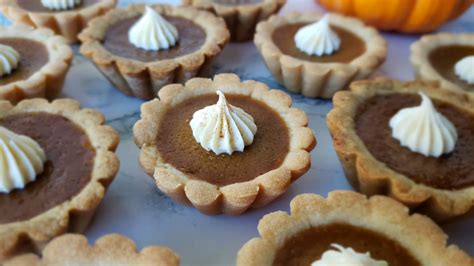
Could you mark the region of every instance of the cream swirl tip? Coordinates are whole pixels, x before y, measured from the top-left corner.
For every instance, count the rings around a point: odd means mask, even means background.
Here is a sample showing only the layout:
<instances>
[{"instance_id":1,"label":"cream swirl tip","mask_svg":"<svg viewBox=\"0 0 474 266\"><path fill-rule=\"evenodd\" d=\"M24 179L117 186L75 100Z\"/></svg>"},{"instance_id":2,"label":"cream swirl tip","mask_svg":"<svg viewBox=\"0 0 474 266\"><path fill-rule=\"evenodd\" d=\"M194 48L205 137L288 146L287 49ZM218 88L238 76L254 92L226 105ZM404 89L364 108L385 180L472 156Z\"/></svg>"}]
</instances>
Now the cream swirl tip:
<instances>
[{"instance_id":1,"label":"cream swirl tip","mask_svg":"<svg viewBox=\"0 0 474 266\"><path fill-rule=\"evenodd\" d=\"M383 260L376 260L370 257L370 253L359 253L355 251L351 248L344 248L343 246L336 244L330 245L336 250L328 250L324 252L320 260L313 262L310 266L332 266L336 265L369 266L388 266L387 262Z\"/></svg>"},{"instance_id":2,"label":"cream swirl tip","mask_svg":"<svg viewBox=\"0 0 474 266\"><path fill-rule=\"evenodd\" d=\"M81 2L81 0L41 0L42 5L46 8L53 10L67 10L72 9L79 5Z\"/></svg>"},{"instance_id":3,"label":"cream swirl tip","mask_svg":"<svg viewBox=\"0 0 474 266\"><path fill-rule=\"evenodd\" d=\"M457 141L458 135L455 127L445 116L438 112L429 97L420 92L421 100L421 104L418 106L400 109L390 120L389 124L392 130L392 137L400 141L401 145L409 149L414 152L420 153L426 156L439 157L443 154L449 153L453 151Z\"/></svg>"},{"instance_id":4,"label":"cream swirl tip","mask_svg":"<svg viewBox=\"0 0 474 266\"><path fill-rule=\"evenodd\" d=\"M252 116L247 113L242 109L229 104L226 99L224 93L217 91L219 97L218 102L214 105L208 106L194 113L190 124L194 138L204 149L213 151L217 155L225 153L229 155L236 151L244 151L245 146L252 144L257 131L257 127Z\"/></svg>"},{"instance_id":5,"label":"cream swirl tip","mask_svg":"<svg viewBox=\"0 0 474 266\"><path fill-rule=\"evenodd\" d=\"M0 126L0 192L7 193L15 189L22 189L29 183L35 180L37 175L43 172L46 159L45 153L38 143L29 137L17 134L5 128Z\"/></svg>"},{"instance_id":6,"label":"cream swirl tip","mask_svg":"<svg viewBox=\"0 0 474 266\"><path fill-rule=\"evenodd\" d=\"M474 55L470 56L467 56L463 58L456 63L454 67L455 69L455 73L459 78L463 80L469 84L474 84Z\"/></svg>"},{"instance_id":7,"label":"cream swirl tip","mask_svg":"<svg viewBox=\"0 0 474 266\"><path fill-rule=\"evenodd\" d=\"M11 74L18 66L20 61L20 54L13 48L9 46L0 44L0 77Z\"/></svg>"},{"instance_id":8,"label":"cream swirl tip","mask_svg":"<svg viewBox=\"0 0 474 266\"><path fill-rule=\"evenodd\" d=\"M153 9L147 6L143 15L131 28L128 34L130 44L131 43L138 48L150 51L156 51L170 48L176 45L178 41L178 30L172 24L167 21L157 12Z\"/></svg>"},{"instance_id":9,"label":"cream swirl tip","mask_svg":"<svg viewBox=\"0 0 474 266\"><path fill-rule=\"evenodd\" d=\"M306 54L320 56L333 54L335 52L340 48L341 41L337 34L332 30L329 23L329 19L328 15L326 15L318 21L303 27L296 32L294 39L297 48Z\"/></svg>"}]
</instances>

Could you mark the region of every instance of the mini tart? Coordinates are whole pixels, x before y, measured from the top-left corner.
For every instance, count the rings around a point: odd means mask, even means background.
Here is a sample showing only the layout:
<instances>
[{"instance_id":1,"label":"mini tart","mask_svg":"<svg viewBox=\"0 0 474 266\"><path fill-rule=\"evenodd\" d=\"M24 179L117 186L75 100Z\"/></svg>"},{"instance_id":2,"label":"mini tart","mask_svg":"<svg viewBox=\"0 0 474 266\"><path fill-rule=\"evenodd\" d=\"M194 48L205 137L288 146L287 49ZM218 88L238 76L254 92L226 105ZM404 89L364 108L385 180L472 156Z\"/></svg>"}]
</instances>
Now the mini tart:
<instances>
[{"instance_id":1,"label":"mini tart","mask_svg":"<svg viewBox=\"0 0 474 266\"><path fill-rule=\"evenodd\" d=\"M104 14L115 7L117 0L98 0L94 3L86 6L70 10L60 11L52 11L36 12L25 9L19 4L19 0L0 0L0 10L4 15L17 24L23 24L38 28L48 28L52 30L57 34L61 35L66 39L68 43L74 43L78 42L78 35L87 25L89 21L96 17Z\"/></svg>"},{"instance_id":2,"label":"mini tart","mask_svg":"<svg viewBox=\"0 0 474 266\"><path fill-rule=\"evenodd\" d=\"M163 5L157 5L151 6L162 15L181 18L192 22L206 32L203 43L196 51L168 59L145 62L122 56L111 52L103 45L108 29L115 24L125 20L140 16L144 9L144 5L131 5L126 9L116 9L99 18L93 20L85 30L78 36L82 42L80 51L84 56L88 57L105 76L123 93L143 99L153 99L160 88L165 85L176 82L183 83L192 77L207 74L214 59L228 42L229 33L223 20L207 12L188 7L175 7Z\"/></svg>"},{"instance_id":3,"label":"mini tart","mask_svg":"<svg viewBox=\"0 0 474 266\"><path fill-rule=\"evenodd\" d=\"M93 246L90 246L85 236L78 234L66 234L53 239L43 250L40 257L34 254L26 254L13 258L5 263L4 266L27 265L35 266L44 265L140 265L178 266L180 259L171 249L161 246L149 246L138 252L134 242L124 236L117 234L112 234L106 235L98 239Z\"/></svg>"},{"instance_id":4,"label":"mini tart","mask_svg":"<svg viewBox=\"0 0 474 266\"><path fill-rule=\"evenodd\" d=\"M259 22L265 20L270 16L277 13L286 2L286 0L267 0L245 1L251 3L239 4L223 4L215 0L184 0L181 2L185 5L191 5L195 7L209 11L211 11L224 19L231 34L231 40L233 41L242 42L247 41L252 39L254 35L256 26Z\"/></svg>"},{"instance_id":5,"label":"mini tart","mask_svg":"<svg viewBox=\"0 0 474 266\"><path fill-rule=\"evenodd\" d=\"M45 29L33 29L29 27L17 25L19 26L0 27L0 44L10 44L5 42L6 39L12 39L29 41L33 41L39 46L44 46L46 55L44 65L43 63L34 70L32 74L4 84L1 79L7 79L8 76L0 78L0 99L8 100L14 103L26 98L43 97L49 99L53 99L59 95L62 89L65 77L71 64L73 58L73 54L71 49L62 37L54 35L52 31ZM28 65L32 65L28 57L30 55L25 55L20 52L21 60L18 69L13 71L11 75L15 75L17 70L25 66L21 62L24 62ZM31 49L28 44L25 50ZM34 51L31 53L42 53L39 51Z\"/></svg>"},{"instance_id":6,"label":"mini tart","mask_svg":"<svg viewBox=\"0 0 474 266\"><path fill-rule=\"evenodd\" d=\"M359 135L357 131L357 119L360 108L373 97L393 97L399 95L403 97L420 97L416 94L421 91L433 100L437 101L437 106L445 109L450 106L458 111L448 117L455 125L458 130L460 124L468 125L462 122L457 122L451 119L460 113L470 116L474 116L474 97L466 93L448 90L439 87L435 84L418 81L404 83L386 79L380 78L373 81L359 81L351 84L351 91L339 92L333 98L334 109L328 114L327 123L332 136L335 150L338 155L349 181L355 188L368 195L379 194L384 194L394 198L403 203L412 209L426 214L438 221L443 221L468 212L474 205L474 186L469 178L453 183L457 185L466 182L462 186L449 188L433 182L448 182L447 178L454 178L455 173L449 172L441 180L433 175L431 179L422 180L420 175L425 175L426 169L420 173L407 175L378 159ZM397 153L412 156L414 160L422 158L424 167L431 168L434 159L436 164L441 160L454 160L454 168L465 167L470 164L466 161L460 166L462 156L448 154L438 158L430 158L414 153L400 145L398 141L393 140L396 144L386 144L388 148L399 147ZM467 147L471 146L466 141L467 135L460 137L454 151L457 155L458 144ZM387 110L379 110L380 114L387 113ZM400 105L396 104L396 108L400 110ZM386 128L379 128L379 133ZM405 162L410 165L414 162ZM463 143L459 144L462 137ZM383 105L388 106L389 102Z\"/></svg>"},{"instance_id":7,"label":"mini tart","mask_svg":"<svg viewBox=\"0 0 474 266\"><path fill-rule=\"evenodd\" d=\"M307 236L307 244L311 245L335 241L344 241L345 236L332 238L329 232L323 240L324 232L309 234L307 230L325 228L334 224L348 226L366 231L373 232L397 244L398 249L383 252L384 247L378 241L375 245L382 249L382 253L378 259L385 259L386 253L394 251L398 252L402 249L422 265L472 265L472 259L455 245L446 246L447 235L431 220L425 216L417 214L410 215L407 207L385 196L374 196L369 199L362 195L351 191L335 191L330 192L327 199L315 194L303 194L296 197L290 202L291 214L280 211L265 215L260 221L258 227L260 238L255 238L246 243L239 252L237 258L237 266L249 266L256 265L260 266L273 265L278 257L282 252L289 252L285 246L287 242L292 243L294 254L301 254L314 257L309 259L313 261L319 259L317 255L309 251L305 253L303 248L296 246L297 241L289 242L302 233ZM362 241L358 241L354 235L362 236L365 234L346 234L347 238L355 238L354 249L358 252L367 252L366 247L358 248L358 244L364 245ZM400 265L409 266L413 264L399 264ZM370 248L372 240L368 239ZM375 256L376 251L370 254ZM289 263L285 265L291 266L293 264ZM342 246L348 247L347 243Z\"/></svg>"},{"instance_id":8,"label":"mini tart","mask_svg":"<svg viewBox=\"0 0 474 266\"><path fill-rule=\"evenodd\" d=\"M225 213L235 215L241 214L251 207L262 207L284 193L295 180L309 170L311 162L309 153L316 144L313 132L307 127L308 121L306 114L302 110L291 108L291 97L279 90L270 90L265 84L251 80L242 82L235 74L221 74L215 76L214 80L199 78L190 79L185 85L177 84L168 85L159 91L158 98L142 105L141 118L134 126L135 141L141 150L140 163L147 173L153 176L159 189L179 203L191 204L203 213L210 214ZM198 155L179 169L164 159L167 154L159 147L161 139L165 139L158 133L169 125L162 126L168 115L175 109L182 113L186 112L187 103L202 101L202 97L216 97L216 90L224 92L230 103L242 108L242 100L250 102L249 106L258 107L257 111L245 108L256 119L257 133L254 142L239 154L217 156L211 152L207 152L193 139L185 144L192 148L188 151ZM253 165L261 163L260 155L243 162L239 156L251 156L250 149L261 150L270 149L266 162L274 160L280 162L254 176L245 176L235 180L231 177L233 173L218 175L220 170L202 177L197 177L200 168L216 168L221 162L227 168L242 172L248 170ZM284 126L276 130L286 131L288 135L278 135L275 129L265 131L262 119L255 116L260 110L262 114L272 112L272 123L280 123ZM277 158L272 157L272 147L261 143L272 136L279 136L275 143L280 147L287 145L288 149ZM177 138L181 144L186 134L193 137L185 116L182 134L170 137ZM216 102L218 98L209 98L207 103L197 107L200 108ZM175 120L176 128L180 120Z\"/></svg>"},{"instance_id":9,"label":"mini tart","mask_svg":"<svg viewBox=\"0 0 474 266\"><path fill-rule=\"evenodd\" d=\"M348 62L314 62L302 59L286 54L279 48L279 44L274 41L274 32L285 26L310 24L320 19L321 15L314 13L301 14L299 13L290 13L285 16L272 16L267 20L258 24L254 40L257 47L267 66L277 80L292 92L300 93L308 97L312 97L331 98L336 91L344 89L351 81L364 78L368 76L373 72L384 62L387 51L386 42L374 28L367 26L360 20L335 14L330 14L329 19L331 26L335 26L354 36L357 40L363 44L365 49L355 56ZM294 42L293 36L281 41ZM347 50L352 50L351 46L347 46ZM342 39L342 45L344 45L344 39Z\"/></svg>"},{"instance_id":10,"label":"mini tart","mask_svg":"<svg viewBox=\"0 0 474 266\"><path fill-rule=\"evenodd\" d=\"M416 78L422 80L439 82L441 87L451 89L457 90L461 89L469 92L474 93L474 85L470 85L465 81L461 80L454 72L454 65L465 56L474 56L474 34L464 33L460 34L448 33L440 33L436 34L422 36L420 40L412 44L411 49L411 55L410 59L415 71Z\"/></svg>"},{"instance_id":11,"label":"mini tart","mask_svg":"<svg viewBox=\"0 0 474 266\"><path fill-rule=\"evenodd\" d=\"M32 210L38 214L19 219L15 218L8 222L0 222L0 261L19 253L41 250L50 239L66 232L82 232L87 226L91 220L97 207L102 200L108 186L112 181L119 168L119 161L114 152L119 142L119 137L115 130L108 126L104 125L105 120L103 115L90 109L80 109L79 102L68 99L62 99L49 102L43 99L31 99L22 101L14 106L7 101L0 101L0 124L3 125L9 119L14 121L21 117L39 115L44 118L48 116L58 117L58 121L67 121L82 131L90 144L87 149L93 149L93 154L91 164L82 166L91 168L90 178L78 192L66 200L43 211ZM22 190L14 191L2 196L2 201L11 196L13 200L18 199L18 194L28 190L28 187L46 178L42 176L38 179L30 183ZM24 207L29 200L25 199L21 203ZM32 134L36 136L39 132L37 128ZM35 200L40 200L35 192ZM53 168L60 167L58 162ZM55 127L50 122L48 126ZM60 188L56 186L52 190ZM60 145L57 143L52 146ZM2 219L6 219L3 215Z\"/></svg>"}]
</instances>

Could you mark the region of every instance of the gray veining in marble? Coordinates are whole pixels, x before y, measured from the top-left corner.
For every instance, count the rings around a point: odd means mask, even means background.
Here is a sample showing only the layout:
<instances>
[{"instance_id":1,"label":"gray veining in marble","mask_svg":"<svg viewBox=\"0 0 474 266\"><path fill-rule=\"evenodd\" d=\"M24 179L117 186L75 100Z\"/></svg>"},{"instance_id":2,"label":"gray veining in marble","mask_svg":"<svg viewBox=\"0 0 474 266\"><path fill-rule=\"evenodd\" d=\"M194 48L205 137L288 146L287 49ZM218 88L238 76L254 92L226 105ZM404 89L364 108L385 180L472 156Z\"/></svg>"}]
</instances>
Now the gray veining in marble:
<instances>
[{"instance_id":1,"label":"gray veining in marble","mask_svg":"<svg viewBox=\"0 0 474 266\"><path fill-rule=\"evenodd\" d=\"M311 127L317 136L318 144L312 155L312 166L309 172L294 183L288 192L275 202L264 208L251 211L239 217L219 216L206 216L192 208L175 204L157 189L152 179L143 172L138 163L138 150L133 142L132 127L139 117L139 107L144 102L123 95L116 91L84 57L77 55L66 81L63 97L69 97L79 100L83 106L96 109L106 114L107 122L120 132L121 143L118 149L121 165L119 173L109 189L106 196L86 234L91 242L105 234L115 232L123 234L135 240L139 247L154 244L166 245L174 249L181 257L184 265L233 265L238 250L248 240L258 235L257 228L258 221L264 214L278 210L288 211L290 199L301 193L316 193L326 196L329 191L340 189L351 189L345 178L340 164L332 147L332 143L325 121L326 114L332 106L330 101L306 98L292 93L295 106L302 109L308 113ZM254 79L265 83L274 88L286 90L274 80L264 65L252 42L241 44L231 44L226 47L214 66L216 73L231 72L237 73L244 79ZM389 54L386 62L376 74L406 80L414 78L409 61L409 45L420 37L416 35L404 35L393 33L385 33L384 37L389 41ZM472 232L474 225L474 214L442 226L450 236L449 243L455 243L474 256L474 238ZM472 9L459 19L444 26L441 31L474 32L474 9ZM320 10L311 0L290 0L282 12L294 10ZM164 2L177 4L179 0L169 1L140 1L150 3ZM119 2L121 6L137 1L127 0ZM0 24L8 24L4 17L0 17Z\"/></svg>"}]
</instances>

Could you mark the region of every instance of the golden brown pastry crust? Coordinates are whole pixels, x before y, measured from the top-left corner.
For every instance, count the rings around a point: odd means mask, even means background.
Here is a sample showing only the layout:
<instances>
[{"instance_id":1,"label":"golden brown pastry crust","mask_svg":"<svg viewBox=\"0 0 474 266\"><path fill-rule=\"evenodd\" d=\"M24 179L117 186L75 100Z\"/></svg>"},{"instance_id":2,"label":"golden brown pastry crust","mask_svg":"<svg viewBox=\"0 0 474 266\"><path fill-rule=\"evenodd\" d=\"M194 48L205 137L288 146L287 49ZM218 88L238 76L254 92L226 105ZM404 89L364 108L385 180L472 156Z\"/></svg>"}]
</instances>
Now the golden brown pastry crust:
<instances>
[{"instance_id":1,"label":"golden brown pastry crust","mask_svg":"<svg viewBox=\"0 0 474 266\"><path fill-rule=\"evenodd\" d=\"M78 35L87 25L89 21L96 17L104 14L115 7L117 0L101 0L94 4L78 10L74 10L57 12L34 12L26 10L19 6L16 0L0 0L0 11L2 13L16 24L23 24L38 28L48 28L52 30L57 34L61 35L70 43L74 43L78 42Z\"/></svg>"},{"instance_id":2,"label":"golden brown pastry crust","mask_svg":"<svg viewBox=\"0 0 474 266\"><path fill-rule=\"evenodd\" d=\"M286 0L263 0L259 3L242 5L225 5L216 3L212 0L182 0L183 5L191 5L200 9L211 11L224 19L231 34L231 40L233 41L242 42L250 40L253 38L257 24L266 19L272 15L277 13L286 2Z\"/></svg>"},{"instance_id":3,"label":"golden brown pastry crust","mask_svg":"<svg viewBox=\"0 0 474 266\"><path fill-rule=\"evenodd\" d=\"M9 100L14 104L26 98L30 98L43 97L51 100L58 96L62 89L65 77L71 64L73 57L73 52L62 37L56 35L51 31L47 29L35 29L25 26L19 26L4 27L0 26L0 38L4 37L13 38L22 38L36 41L41 43L46 47L49 57L48 62L34 74L27 79L14 82L4 85L0 85L0 99Z\"/></svg>"},{"instance_id":4,"label":"golden brown pastry crust","mask_svg":"<svg viewBox=\"0 0 474 266\"><path fill-rule=\"evenodd\" d=\"M272 36L274 31L283 25L313 22L321 18L321 14L313 13L302 14L293 12L283 16L274 15L267 20L258 24L254 40L255 44L267 66L275 78L289 90L293 92L300 93L308 97L314 97L331 98L336 91L344 89L351 81L364 78L368 76L373 72L384 62L387 51L387 45L385 41L375 29L366 25L358 19L335 14L329 14L330 23L343 28L358 36L366 44L366 51L361 55L349 63L320 63L307 61L283 54L274 42Z\"/></svg>"},{"instance_id":5,"label":"golden brown pastry crust","mask_svg":"<svg viewBox=\"0 0 474 266\"><path fill-rule=\"evenodd\" d=\"M139 265L143 266L147 265L166 266L178 266L180 260L177 254L167 247L159 246L148 246L138 252L134 242L124 236L117 234L112 234L106 235L98 239L93 246L89 245L85 236L78 234L67 234L58 237L51 241L44 249L40 257L34 254L27 254L15 257L4 264L6 266L21 266L28 265L32 266L75 265Z\"/></svg>"},{"instance_id":6,"label":"golden brown pastry crust","mask_svg":"<svg viewBox=\"0 0 474 266\"><path fill-rule=\"evenodd\" d=\"M92 218L96 208L102 200L108 186L112 181L119 168L119 161L114 152L119 142L119 136L113 128L104 125L105 119L103 115L90 109L80 109L79 102L69 99L60 99L50 102L44 99L30 99L19 102L15 107L7 101L0 101L0 119L11 115L35 112L44 112L64 116L85 131L96 153L94 160L94 166L90 182L76 195L69 200L58 205L28 220L4 224L0 224L0 262L6 258L18 252L24 252L24 248L31 248L38 251L52 238L66 232L82 232L86 227Z\"/></svg>"},{"instance_id":7,"label":"golden brown pastry crust","mask_svg":"<svg viewBox=\"0 0 474 266\"><path fill-rule=\"evenodd\" d=\"M371 96L395 93L414 93L421 91L432 98L448 102L461 109L474 114L474 96L464 92L448 90L441 88L435 84L418 81L404 83L382 78L371 81L359 81L351 84L351 91L338 92L333 99L334 109L328 114L327 123L333 139L333 144L345 171L346 177L355 188L368 195L381 194L389 195L413 209L426 214L439 222L468 212L474 205L474 187L470 187L453 191L433 188L425 185L416 183L408 177L394 171L372 156L356 133L355 126L355 118L358 106Z\"/></svg>"},{"instance_id":8,"label":"golden brown pastry crust","mask_svg":"<svg viewBox=\"0 0 474 266\"><path fill-rule=\"evenodd\" d=\"M141 150L140 162L146 172L154 177L158 187L176 201L185 204L191 204L203 213L210 214L225 213L235 215L241 214L251 207L262 207L284 193L295 180L309 170L311 164L309 151L313 149L316 143L314 135L311 129L307 127L308 121L306 114L301 110L290 107L292 102L290 96L279 90L270 90L265 84L251 80L241 82L239 77L233 74L221 74L215 76L214 79L195 78L188 81L185 85L177 84L168 85L159 91L159 99L155 99L141 106L141 119L134 125L134 133L135 141ZM290 142L289 153L280 167L257 177L250 181L232 184L221 187L202 181L191 178L163 160L155 144L160 123L160 119L168 109L187 99L200 95L214 93L218 90L228 93L247 95L256 100L261 101L279 113L289 130Z\"/></svg>"},{"instance_id":9,"label":"golden brown pastry crust","mask_svg":"<svg viewBox=\"0 0 474 266\"><path fill-rule=\"evenodd\" d=\"M142 14L144 9L144 5L131 5L126 9L116 9L99 18L94 19L79 37L83 43L80 50L82 54L92 60L99 70L121 91L125 94L148 100L153 98L161 87L174 82L182 83L195 76L206 75L214 59L228 42L229 33L223 20L207 12L188 7L175 7L163 5L153 5L152 7L160 13L175 16L179 16L190 20L203 28L206 33L206 40L200 49L196 52L175 58L147 63L122 57L111 53L103 47L101 43L109 26L118 21Z\"/></svg>"},{"instance_id":10,"label":"golden brown pastry crust","mask_svg":"<svg viewBox=\"0 0 474 266\"><path fill-rule=\"evenodd\" d=\"M411 53L410 60L415 71L415 75L417 79L429 81L435 81L439 82L441 87L456 90L462 89L454 83L446 79L439 74L437 70L435 70L429 60L429 55L433 50L442 46L457 45L465 45L474 46L474 34L464 33L437 33L439 34L424 35L416 42L411 45Z\"/></svg>"},{"instance_id":11,"label":"golden brown pastry crust","mask_svg":"<svg viewBox=\"0 0 474 266\"><path fill-rule=\"evenodd\" d=\"M237 266L259 266L272 265L277 250L284 244L286 240L299 232L308 228L334 223L346 223L354 226L361 227L389 236L411 252L413 256L419 260L422 265L451 265L455 266L472 265L473 260L455 245L446 245L447 235L431 220L425 216L417 214L410 215L407 207L385 196L374 196L368 199L359 193L348 191L336 191L330 192L327 199L315 194L300 194L290 202L291 211L290 215L285 212L279 211L266 215L259 222L258 229L260 236L249 241L242 247L237 256Z\"/></svg>"}]
</instances>

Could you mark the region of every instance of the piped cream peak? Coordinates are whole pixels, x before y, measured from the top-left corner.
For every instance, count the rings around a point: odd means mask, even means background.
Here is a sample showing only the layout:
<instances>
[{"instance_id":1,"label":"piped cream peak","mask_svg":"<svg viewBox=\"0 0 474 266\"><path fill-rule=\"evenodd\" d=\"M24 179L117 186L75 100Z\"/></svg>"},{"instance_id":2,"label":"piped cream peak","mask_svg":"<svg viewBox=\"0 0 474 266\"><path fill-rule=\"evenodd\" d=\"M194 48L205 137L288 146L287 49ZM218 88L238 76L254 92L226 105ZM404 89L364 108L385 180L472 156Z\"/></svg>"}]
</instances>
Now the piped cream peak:
<instances>
[{"instance_id":1,"label":"piped cream peak","mask_svg":"<svg viewBox=\"0 0 474 266\"><path fill-rule=\"evenodd\" d=\"M57 11L73 9L74 8L80 4L81 4L81 0L41 0L42 5L46 8L53 10L59 10Z\"/></svg>"},{"instance_id":2,"label":"piped cream peak","mask_svg":"<svg viewBox=\"0 0 474 266\"><path fill-rule=\"evenodd\" d=\"M176 45L179 38L178 31L175 26L170 23L152 8L147 6L143 15L131 28L128 34L130 43L132 43L135 47L150 51L156 51L170 48Z\"/></svg>"},{"instance_id":3,"label":"piped cream peak","mask_svg":"<svg viewBox=\"0 0 474 266\"><path fill-rule=\"evenodd\" d=\"M310 266L333 266L337 265L354 266L388 266L388 262L381 260L376 260L370 257L370 253L360 253L355 251L351 248L344 248L343 246L336 244L332 244L333 249L328 250L324 252L320 260L313 262Z\"/></svg>"},{"instance_id":4,"label":"piped cream peak","mask_svg":"<svg viewBox=\"0 0 474 266\"><path fill-rule=\"evenodd\" d=\"M458 137L457 132L455 127L445 116L438 112L429 97L420 92L420 96L422 100L419 106L404 108L392 117L389 124L392 129L392 136L400 141L401 145L406 147L412 151L428 156L438 157L442 155L453 151Z\"/></svg>"},{"instance_id":5,"label":"piped cream peak","mask_svg":"<svg viewBox=\"0 0 474 266\"><path fill-rule=\"evenodd\" d=\"M204 108L195 112L190 123L195 140L205 149L213 151L217 155L224 153L230 155L236 151L244 152L244 147L253 143L254 137L257 131L257 127L252 116L247 113L242 109L231 105L227 102L226 98L223 92L217 91L219 98L216 104Z\"/></svg>"},{"instance_id":6,"label":"piped cream peak","mask_svg":"<svg viewBox=\"0 0 474 266\"><path fill-rule=\"evenodd\" d=\"M295 42L297 48L303 52L310 55L320 56L329 55L339 50L341 42L338 36L331 28L329 22L329 18L327 14L324 17L317 21L298 30L294 38Z\"/></svg>"},{"instance_id":7,"label":"piped cream peak","mask_svg":"<svg viewBox=\"0 0 474 266\"><path fill-rule=\"evenodd\" d=\"M463 58L456 63L454 67L455 73L458 77L466 82L471 85L473 85L474 83L474 55L470 56L467 56Z\"/></svg>"},{"instance_id":8,"label":"piped cream peak","mask_svg":"<svg viewBox=\"0 0 474 266\"><path fill-rule=\"evenodd\" d=\"M20 54L12 47L5 45L0 44L0 77L5 76L10 74L18 67L20 60Z\"/></svg>"},{"instance_id":9,"label":"piped cream peak","mask_svg":"<svg viewBox=\"0 0 474 266\"><path fill-rule=\"evenodd\" d=\"M43 172L44 162L46 161L46 157L45 153L38 143L32 139L26 136L17 134L5 128L0 126L0 193L9 193L11 190L24 188L29 182L35 181L37 175Z\"/></svg>"}]
</instances>

